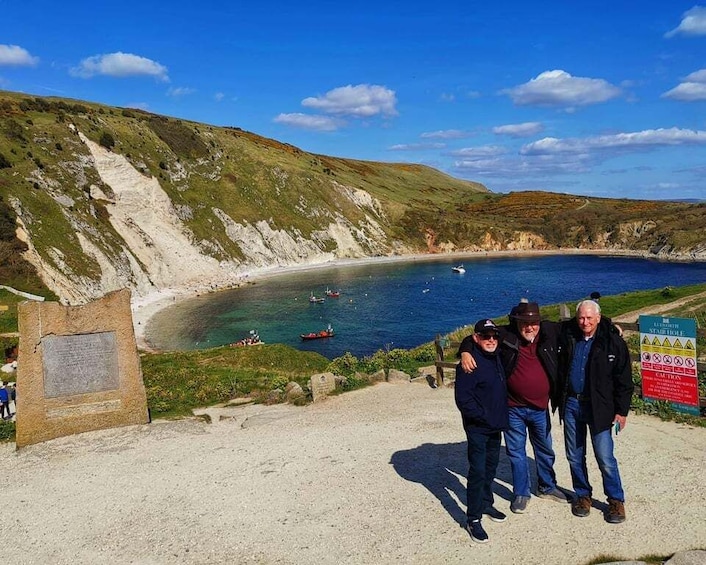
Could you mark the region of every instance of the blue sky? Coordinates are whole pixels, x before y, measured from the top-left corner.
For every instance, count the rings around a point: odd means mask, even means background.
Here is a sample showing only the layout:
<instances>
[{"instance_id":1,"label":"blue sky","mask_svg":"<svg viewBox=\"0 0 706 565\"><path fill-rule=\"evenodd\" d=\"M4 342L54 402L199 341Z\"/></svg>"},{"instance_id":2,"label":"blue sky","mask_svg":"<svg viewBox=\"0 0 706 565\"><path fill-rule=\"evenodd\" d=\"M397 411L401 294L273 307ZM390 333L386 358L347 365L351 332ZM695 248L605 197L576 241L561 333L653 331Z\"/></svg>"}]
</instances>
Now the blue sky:
<instances>
[{"instance_id":1,"label":"blue sky","mask_svg":"<svg viewBox=\"0 0 706 565\"><path fill-rule=\"evenodd\" d=\"M238 127L318 153L358 159L428 164L456 177L482 182L492 191L544 190L582 195L647 199L706 198L706 6L677 0L609 1L473 1L397 2L360 0L352 4L330 1L124 1L118 2L36 0L30 4L0 0L0 89L142 108L156 113L218 125Z\"/></svg>"}]
</instances>

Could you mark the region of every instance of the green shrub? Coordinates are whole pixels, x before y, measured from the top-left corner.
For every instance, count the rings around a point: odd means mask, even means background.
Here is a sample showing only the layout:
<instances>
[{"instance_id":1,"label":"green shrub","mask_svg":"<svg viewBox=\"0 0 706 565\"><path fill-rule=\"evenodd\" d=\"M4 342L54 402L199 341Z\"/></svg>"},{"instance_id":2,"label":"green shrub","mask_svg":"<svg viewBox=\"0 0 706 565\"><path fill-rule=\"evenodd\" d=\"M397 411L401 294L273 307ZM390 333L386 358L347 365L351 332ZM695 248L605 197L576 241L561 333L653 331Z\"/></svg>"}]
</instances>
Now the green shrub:
<instances>
[{"instance_id":1,"label":"green shrub","mask_svg":"<svg viewBox=\"0 0 706 565\"><path fill-rule=\"evenodd\" d=\"M346 352L343 356L336 358L330 363L326 369L326 371L346 377L354 375L359 369L359 360L349 352Z\"/></svg>"},{"instance_id":2,"label":"green shrub","mask_svg":"<svg viewBox=\"0 0 706 565\"><path fill-rule=\"evenodd\" d=\"M362 388L370 384L368 380L366 379L356 377L354 373L353 375L347 376L341 387L342 391L348 391L357 389Z\"/></svg>"},{"instance_id":3,"label":"green shrub","mask_svg":"<svg viewBox=\"0 0 706 565\"><path fill-rule=\"evenodd\" d=\"M0 420L0 441L4 441L13 440L15 437L15 423L11 421Z\"/></svg>"},{"instance_id":4,"label":"green shrub","mask_svg":"<svg viewBox=\"0 0 706 565\"><path fill-rule=\"evenodd\" d=\"M99 144L107 149L112 150L115 145L115 141L112 135L108 132L103 132L99 140Z\"/></svg>"}]
</instances>

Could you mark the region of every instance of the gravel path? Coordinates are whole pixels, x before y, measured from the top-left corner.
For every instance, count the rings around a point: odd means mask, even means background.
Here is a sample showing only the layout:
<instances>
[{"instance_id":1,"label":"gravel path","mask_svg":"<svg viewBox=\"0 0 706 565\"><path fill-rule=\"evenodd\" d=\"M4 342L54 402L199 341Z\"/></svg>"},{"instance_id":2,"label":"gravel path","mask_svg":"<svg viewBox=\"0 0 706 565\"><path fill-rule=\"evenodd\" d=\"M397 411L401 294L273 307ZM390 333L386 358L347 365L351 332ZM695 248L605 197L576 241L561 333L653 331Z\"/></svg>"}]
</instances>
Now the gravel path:
<instances>
[{"instance_id":1,"label":"gravel path","mask_svg":"<svg viewBox=\"0 0 706 565\"><path fill-rule=\"evenodd\" d=\"M298 564L515 564L578 564L603 553L632 559L648 553L666 554L687 548L706 547L706 517L703 500L703 471L706 467L706 429L662 422L652 417L630 415L627 428L617 438L617 452L626 488L628 521L621 525L608 525L596 507L588 518L573 518L569 506L533 498L525 515L510 515L506 523L486 522L491 541L483 546L472 542L460 525L464 518L465 438L450 388L431 389L425 384L383 384L300 408L289 406L251 406L211 412L216 420L210 424L194 419L91 432L14 450L14 444L0 444L5 511L1 562L16 564ZM497 506L509 513L510 470L503 452L496 489ZM555 420L556 468L561 487L570 486L560 427ZM599 474L593 462L588 465L597 498L602 501Z\"/></svg>"}]
</instances>

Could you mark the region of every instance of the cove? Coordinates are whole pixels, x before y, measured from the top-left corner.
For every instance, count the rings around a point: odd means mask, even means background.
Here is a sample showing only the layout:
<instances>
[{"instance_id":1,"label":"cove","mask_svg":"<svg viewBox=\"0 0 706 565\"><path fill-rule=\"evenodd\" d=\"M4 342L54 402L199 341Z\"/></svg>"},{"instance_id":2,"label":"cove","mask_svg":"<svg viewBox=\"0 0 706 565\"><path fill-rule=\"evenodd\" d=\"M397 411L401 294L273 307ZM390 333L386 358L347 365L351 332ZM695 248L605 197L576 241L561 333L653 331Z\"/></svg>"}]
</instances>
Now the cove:
<instances>
[{"instance_id":1,"label":"cove","mask_svg":"<svg viewBox=\"0 0 706 565\"><path fill-rule=\"evenodd\" d=\"M571 305L596 290L605 295L706 282L706 262L680 263L658 261L640 258L587 255L552 255L511 257L468 257L463 260L466 272L462 274L452 272L453 261L448 257L435 260L336 266L276 276L239 288L192 298L158 312L147 324L146 338L155 348L163 350L186 350L213 347L235 342L255 328L265 343L282 343L304 350L317 351L331 360L347 352L360 357L384 348L411 348L432 340L437 333L443 334L472 323L482 317L504 316L523 296L542 305L566 302ZM334 327L335 337L302 342L300 334L324 330L329 323ZM314 305L308 300L311 293L323 297L326 288L340 291L340 296Z\"/></svg>"}]
</instances>

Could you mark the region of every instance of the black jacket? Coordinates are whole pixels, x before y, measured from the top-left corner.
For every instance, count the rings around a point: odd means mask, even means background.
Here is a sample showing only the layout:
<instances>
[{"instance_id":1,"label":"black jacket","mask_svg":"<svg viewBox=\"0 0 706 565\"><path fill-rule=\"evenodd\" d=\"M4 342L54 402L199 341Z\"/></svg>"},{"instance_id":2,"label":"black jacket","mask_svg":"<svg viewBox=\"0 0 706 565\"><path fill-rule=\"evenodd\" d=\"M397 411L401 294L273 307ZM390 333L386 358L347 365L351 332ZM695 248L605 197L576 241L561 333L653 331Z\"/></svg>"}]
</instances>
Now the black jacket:
<instances>
[{"instance_id":1,"label":"black jacket","mask_svg":"<svg viewBox=\"0 0 706 565\"><path fill-rule=\"evenodd\" d=\"M537 355L548 377L550 388L550 401L554 411L559 407L562 397L562 390L558 385L558 368L559 343L563 322L541 321L537 340ZM518 359L520 343L522 339L517 328L516 322L512 321L509 325L501 326L500 331L499 352L506 377L510 380ZM463 339L458 351L459 357L462 352L470 352L471 348L475 343L471 335Z\"/></svg>"},{"instance_id":2,"label":"black jacket","mask_svg":"<svg viewBox=\"0 0 706 565\"><path fill-rule=\"evenodd\" d=\"M629 352L626 344L615 328L611 326L610 320L602 318L598 326L586 365L586 380L583 393L589 395L595 429L596 433L609 429L613 422L615 415L627 416L630 406L634 386L632 380L632 368ZM563 419L566 399L569 392L569 374L576 341L584 338L575 318L566 324L560 340L561 349L559 367L559 385L562 396L560 407L560 418Z\"/></svg>"},{"instance_id":3,"label":"black jacket","mask_svg":"<svg viewBox=\"0 0 706 565\"><path fill-rule=\"evenodd\" d=\"M456 369L456 378L454 387L456 404L462 415L464 430L485 433L489 433L506 430L508 425L507 391L503 368L498 355L485 353L473 343L470 352L477 364L477 368L471 373L464 372L459 363Z\"/></svg>"}]
</instances>

